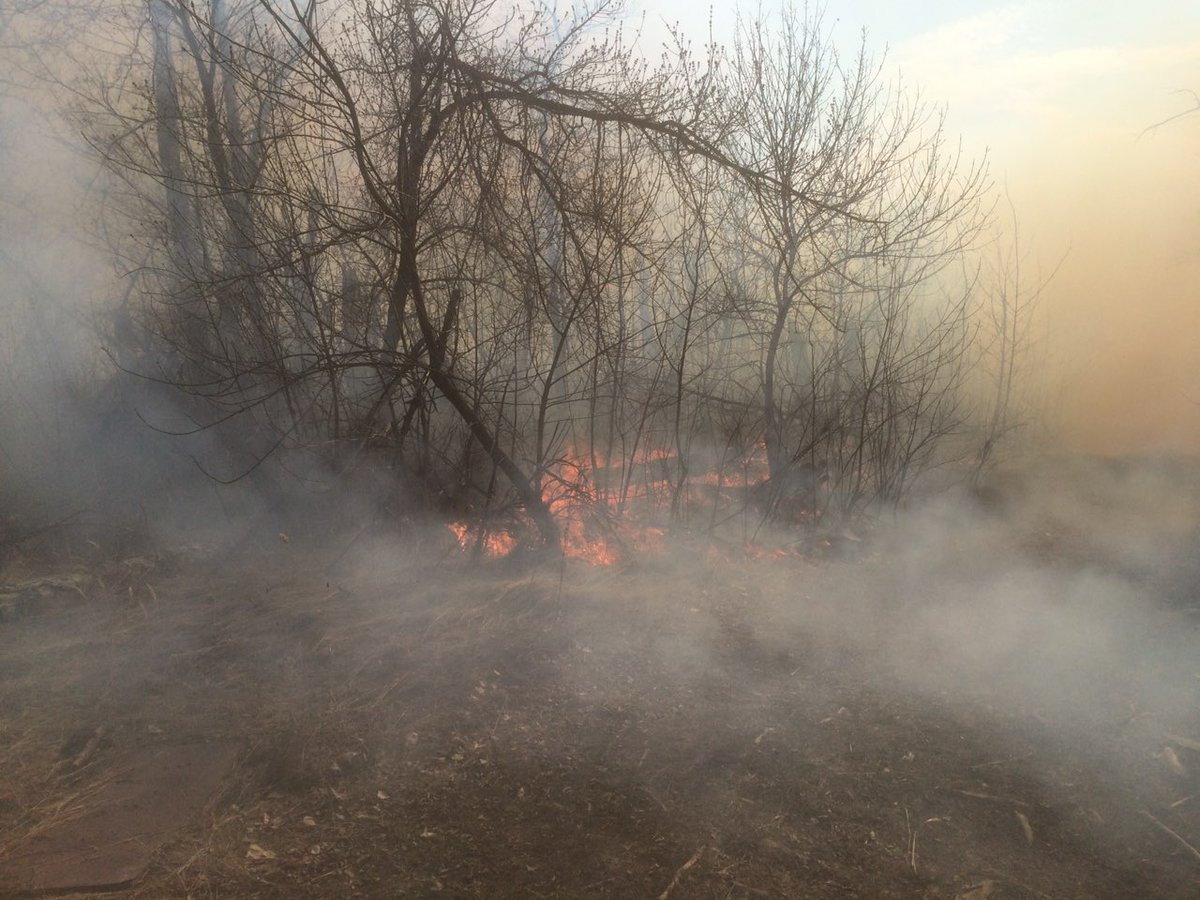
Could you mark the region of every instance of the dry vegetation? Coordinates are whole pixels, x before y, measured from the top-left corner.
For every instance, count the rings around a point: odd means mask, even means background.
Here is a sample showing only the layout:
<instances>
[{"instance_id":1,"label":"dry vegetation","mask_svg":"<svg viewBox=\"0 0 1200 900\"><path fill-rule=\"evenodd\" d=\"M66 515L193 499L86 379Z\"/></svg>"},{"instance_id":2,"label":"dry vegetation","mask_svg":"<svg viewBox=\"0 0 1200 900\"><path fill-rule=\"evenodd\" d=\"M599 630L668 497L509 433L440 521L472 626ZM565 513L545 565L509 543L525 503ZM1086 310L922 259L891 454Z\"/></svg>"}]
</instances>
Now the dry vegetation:
<instances>
[{"instance_id":1,"label":"dry vegetation","mask_svg":"<svg viewBox=\"0 0 1200 900\"><path fill-rule=\"evenodd\" d=\"M1200 721L1197 711L1195 546L1177 524L1195 498L1148 500L1151 487L1196 486L1194 470L1094 464L1074 492L1044 493L1081 465L1050 467L989 494L992 511L950 505L910 521L901 536L881 530L853 557L738 561L699 542L617 568L465 564L451 535L398 535L316 547L270 538L265 549L201 551L88 565L36 562L30 549L8 561L0 701L4 782L0 819L5 855L88 804L88 794L134 747L232 740L240 749L236 766L204 813L158 850L132 896L395 896L942 897L971 898L1193 896L1200 885Z\"/></svg>"},{"instance_id":2,"label":"dry vegetation","mask_svg":"<svg viewBox=\"0 0 1200 900\"><path fill-rule=\"evenodd\" d=\"M150 860L119 880L130 896L827 897L1195 897L1200 888L1199 490L1195 460L1063 460L996 472L1022 423L1022 372L1042 281L1022 283L1019 245L982 263L991 195L984 165L960 158L937 110L899 88L865 46L845 55L808 11L743 20L727 46L676 42L654 66L625 44L618 3L551 11L535 0L343 0L339 3L21 0L0 16L0 100L34 123L49 97L88 144L87 195L108 260L89 313L41 282L58 245L2 252L17 315L0 346L0 620L0 880L62 829L93 824L119 785L155 786L145 806ZM212 794L137 777L183 747L215 756Z\"/></svg>"}]
</instances>

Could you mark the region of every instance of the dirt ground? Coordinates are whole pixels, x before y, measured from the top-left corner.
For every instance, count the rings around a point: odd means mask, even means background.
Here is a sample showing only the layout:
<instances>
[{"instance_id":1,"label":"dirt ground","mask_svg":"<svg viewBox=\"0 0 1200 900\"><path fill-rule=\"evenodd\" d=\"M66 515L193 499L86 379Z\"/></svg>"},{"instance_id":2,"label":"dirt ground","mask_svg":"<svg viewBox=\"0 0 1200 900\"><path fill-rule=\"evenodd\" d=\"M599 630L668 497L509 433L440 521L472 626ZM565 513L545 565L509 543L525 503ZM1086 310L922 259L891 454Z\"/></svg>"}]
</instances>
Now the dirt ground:
<instances>
[{"instance_id":1,"label":"dirt ground","mask_svg":"<svg viewBox=\"0 0 1200 900\"><path fill-rule=\"evenodd\" d=\"M1140 568L1096 535L1046 511L1019 521L933 529L921 544L852 537L782 559L748 560L685 538L669 557L637 559L622 566L467 564L447 536L245 541L240 548L182 547L114 560L13 552L1 579L8 590L0 632L0 859L87 807L88 786L131 750L159 744L236 742L237 763L203 810L156 850L147 872L126 890L130 897L676 897L1185 898L1200 893L1200 595L1186 534Z\"/></svg>"}]
</instances>

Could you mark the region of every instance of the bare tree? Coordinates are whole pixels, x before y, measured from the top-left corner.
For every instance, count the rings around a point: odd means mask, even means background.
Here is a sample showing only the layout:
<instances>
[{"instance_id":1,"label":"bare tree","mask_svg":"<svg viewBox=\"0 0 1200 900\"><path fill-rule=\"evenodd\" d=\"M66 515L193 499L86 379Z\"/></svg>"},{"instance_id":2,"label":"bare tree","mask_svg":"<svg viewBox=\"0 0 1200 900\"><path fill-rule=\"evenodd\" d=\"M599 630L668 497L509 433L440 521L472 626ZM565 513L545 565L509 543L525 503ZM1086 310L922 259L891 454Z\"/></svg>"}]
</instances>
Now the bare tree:
<instances>
[{"instance_id":1,"label":"bare tree","mask_svg":"<svg viewBox=\"0 0 1200 900\"><path fill-rule=\"evenodd\" d=\"M88 90L88 137L126 187L132 239L120 247L137 275L130 318L139 337L122 365L183 391L198 425L231 431L232 478L271 455L305 448L336 470L369 453L386 453L403 477L484 516L522 510L549 546L560 540L554 506L565 498L606 495L619 511L642 484L670 483L662 499L681 518L693 468L713 461L698 450L726 442L719 467L765 440L774 490L781 490L805 462L837 468L852 500L903 491L908 471L952 426L963 303L931 303L929 285L975 232L983 175L946 152L940 119L885 85L865 54L844 70L815 19L788 12L776 25L745 25L730 59L711 42L697 56L684 41L656 68L641 63L621 44L618 5L601 2L561 18L492 0L351 0L329 7L308 2L147 0L131 7L130 51ZM582 454L602 477L574 477L563 466Z\"/></svg>"},{"instance_id":2,"label":"bare tree","mask_svg":"<svg viewBox=\"0 0 1200 900\"><path fill-rule=\"evenodd\" d=\"M994 257L986 267L980 285L983 314L981 318L982 333L979 348L984 360L981 370L989 373L991 392L985 408L981 442L977 457L976 480L993 460L1001 444L1027 425L1028 403L1022 402L1020 376L1030 368L1029 359L1035 348L1035 322L1040 310L1042 296L1064 262L1069 251L1065 252L1047 274L1038 269L1022 242L1020 224L1015 206L1006 190L1004 196L1008 213L1007 235L995 245ZM1031 280L1028 272L1032 263L1037 271Z\"/></svg>"},{"instance_id":3,"label":"bare tree","mask_svg":"<svg viewBox=\"0 0 1200 900\"><path fill-rule=\"evenodd\" d=\"M918 335L907 330L924 298L921 292L974 240L982 221L981 202L987 185L983 168L966 164L946 142L942 117L883 82L880 68L861 47L857 58L844 66L817 18L789 8L776 23L742 22L735 47L730 101L744 114L743 126L735 131L731 151L786 189L752 191L737 236L752 249L755 277L748 299L761 329L763 431L772 483L772 505L828 474L850 480L849 501L857 502L864 477L889 496L895 487L893 446L879 447L873 418L880 415L888 430L911 428L938 395L953 393L959 385L943 376L956 358L954 331L962 325L961 303L932 315L949 332ZM807 390L785 376L788 365L802 364L797 356L808 358ZM900 400L894 391L920 383L917 398ZM930 441L949 426L939 419Z\"/></svg>"}]
</instances>

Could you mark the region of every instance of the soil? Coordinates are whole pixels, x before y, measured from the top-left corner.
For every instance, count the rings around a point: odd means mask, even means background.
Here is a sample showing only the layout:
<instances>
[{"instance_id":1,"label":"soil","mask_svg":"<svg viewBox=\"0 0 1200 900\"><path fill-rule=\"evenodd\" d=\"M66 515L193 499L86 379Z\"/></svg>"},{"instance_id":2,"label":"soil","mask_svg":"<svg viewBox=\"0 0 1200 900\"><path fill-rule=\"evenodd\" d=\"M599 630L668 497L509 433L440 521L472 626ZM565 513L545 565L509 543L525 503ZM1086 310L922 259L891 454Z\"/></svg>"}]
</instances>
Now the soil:
<instances>
[{"instance_id":1,"label":"soil","mask_svg":"<svg viewBox=\"0 0 1200 900\"><path fill-rule=\"evenodd\" d=\"M912 553L882 540L827 542L827 554L746 561L682 540L672 555L600 570L583 564L467 563L449 538L396 535L353 544L260 541L254 550L195 548L113 561L12 555L3 578L9 596L0 636L0 857L11 857L47 827L86 813L90 786L132 749L230 741L241 748L235 767L203 810L162 844L127 894L134 897L570 897L1175 898L1200 896L1200 653L1188 553L1176 553L1174 575L1127 572L1065 525L1040 521L1005 540L1016 555L980 562L994 530L941 543L915 576ZM1064 589L1064 609L1100 584L1121 584L1144 615L1136 641L1124 630L1073 638L1115 648L1114 664L1078 664L1069 634L1044 644L1028 634L1004 653L991 653L988 629L958 639L939 629L966 596L977 598L1032 571Z\"/></svg>"}]
</instances>

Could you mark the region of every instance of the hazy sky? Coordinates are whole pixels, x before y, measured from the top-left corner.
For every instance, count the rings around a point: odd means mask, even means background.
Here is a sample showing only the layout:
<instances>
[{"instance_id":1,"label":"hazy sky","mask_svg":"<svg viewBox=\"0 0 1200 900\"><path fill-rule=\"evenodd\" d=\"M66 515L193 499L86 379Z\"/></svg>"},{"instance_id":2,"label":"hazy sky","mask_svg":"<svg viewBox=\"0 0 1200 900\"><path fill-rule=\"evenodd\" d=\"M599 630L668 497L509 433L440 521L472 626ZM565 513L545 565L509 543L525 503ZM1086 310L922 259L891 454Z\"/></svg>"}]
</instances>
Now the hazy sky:
<instances>
[{"instance_id":1,"label":"hazy sky","mask_svg":"<svg viewBox=\"0 0 1200 900\"><path fill-rule=\"evenodd\" d=\"M863 27L871 50L887 53L887 67L933 102L948 105L950 127L973 156L988 151L996 183L1006 185L1019 214L1021 240L1048 271L1066 253L1064 264L1045 295L1046 334L1041 375L1053 407L1053 436L1060 445L1112 452L1160 448L1200 449L1200 112L1147 132L1148 127L1197 104L1184 90L1200 91L1200 3L1169 0L1129 3L1108 0L1037 2L830 0L825 13L838 39L850 48ZM633 0L633 9L646 12L648 38L660 20L674 21L703 41L709 13L702 4L677 0ZM721 4L712 11L717 39L733 34L733 4Z\"/></svg>"}]
</instances>

